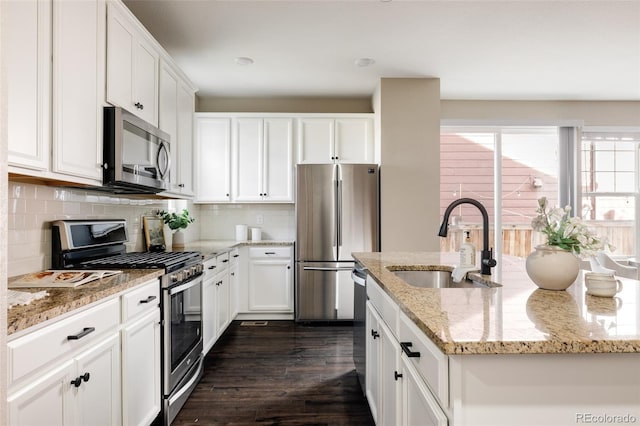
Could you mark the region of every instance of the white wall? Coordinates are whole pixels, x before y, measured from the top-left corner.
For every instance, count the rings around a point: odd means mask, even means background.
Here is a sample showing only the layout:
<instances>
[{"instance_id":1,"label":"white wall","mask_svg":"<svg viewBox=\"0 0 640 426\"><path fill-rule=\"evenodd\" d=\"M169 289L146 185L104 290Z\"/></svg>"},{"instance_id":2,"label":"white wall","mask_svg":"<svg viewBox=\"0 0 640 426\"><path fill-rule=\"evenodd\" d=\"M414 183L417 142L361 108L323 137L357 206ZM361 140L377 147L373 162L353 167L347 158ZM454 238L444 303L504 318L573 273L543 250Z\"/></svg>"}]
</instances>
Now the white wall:
<instances>
[{"instance_id":1,"label":"white wall","mask_svg":"<svg viewBox=\"0 0 640 426\"><path fill-rule=\"evenodd\" d=\"M382 78L374 101L374 108L379 121L381 150L380 188L381 194L381 246L383 251L408 250L439 250L439 239L437 235L439 220L439 157L440 119L440 80L431 78L401 79Z\"/></svg>"},{"instance_id":2,"label":"white wall","mask_svg":"<svg viewBox=\"0 0 640 426\"><path fill-rule=\"evenodd\" d=\"M295 237L295 213L293 204L217 204L213 205L201 205L199 210L200 220L200 239L235 240L235 225L244 224L250 227L261 227L263 240L278 240L293 241ZM261 216L263 224L258 223Z\"/></svg>"},{"instance_id":3,"label":"white wall","mask_svg":"<svg viewBox=\"0 0 640 426\"><path fill-rule=\"evenodd\" d=\"M503 123L510 121L516 121L520 123L533 123L537 122L551 124L561 121L570 121L581 122L586 126L640 126L640 102L624 101L498 101L442 100L441 105L441 119L446 120L498 120Z\"/></svg>"}]
</instances>

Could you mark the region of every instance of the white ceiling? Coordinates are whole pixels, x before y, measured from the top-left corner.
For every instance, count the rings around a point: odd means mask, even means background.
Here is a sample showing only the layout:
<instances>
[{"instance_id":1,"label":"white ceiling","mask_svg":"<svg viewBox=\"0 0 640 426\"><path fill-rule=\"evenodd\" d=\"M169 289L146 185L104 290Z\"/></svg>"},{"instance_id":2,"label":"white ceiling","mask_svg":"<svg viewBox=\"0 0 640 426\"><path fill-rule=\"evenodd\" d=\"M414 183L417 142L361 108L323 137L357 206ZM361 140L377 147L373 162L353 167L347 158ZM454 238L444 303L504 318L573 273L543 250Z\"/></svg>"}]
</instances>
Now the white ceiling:
<instances>
[{"instance_id":1,"label":"white ceiling","mask_svg":"<svg viewBox=\"0 0 640 426\"><path fill-rule=\"evenodd\" d=\"M124 0L128 6L192 80L203 97L255 97L296 96L361 97L371 95L381 77L440 77L442 99L581 100L640 100L640 0L592 0L588 1L560 0L459 1L295 0L286 1ZM353 61L362 57L374 58L375 65L357 68ZM235 57L251 57L256 62L248 66L236 65Z\"/></svg>"}]
</instances>

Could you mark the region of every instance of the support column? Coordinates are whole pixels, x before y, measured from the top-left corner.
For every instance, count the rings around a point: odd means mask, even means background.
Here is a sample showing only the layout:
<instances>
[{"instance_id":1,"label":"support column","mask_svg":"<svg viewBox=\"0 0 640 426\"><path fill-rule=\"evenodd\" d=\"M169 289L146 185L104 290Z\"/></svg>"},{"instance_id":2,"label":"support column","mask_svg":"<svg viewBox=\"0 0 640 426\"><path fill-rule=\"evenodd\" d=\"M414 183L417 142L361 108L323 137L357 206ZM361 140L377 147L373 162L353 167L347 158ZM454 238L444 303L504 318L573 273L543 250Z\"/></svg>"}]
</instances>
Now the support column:
<instances>
[{"instance_id":1,"label":"support column","mask_svg":"<svg viewBox=\"0 0 640 426\"><path fill-rule=\"evenodd\" d=\"M381 250L386 251L439 251L439 239L437 235L440 218L439 198L440 186L440 81L436 78L383 78L374 97L374 107L378 120L380 141L381 187Z\"/></svg>"}]
</instances>

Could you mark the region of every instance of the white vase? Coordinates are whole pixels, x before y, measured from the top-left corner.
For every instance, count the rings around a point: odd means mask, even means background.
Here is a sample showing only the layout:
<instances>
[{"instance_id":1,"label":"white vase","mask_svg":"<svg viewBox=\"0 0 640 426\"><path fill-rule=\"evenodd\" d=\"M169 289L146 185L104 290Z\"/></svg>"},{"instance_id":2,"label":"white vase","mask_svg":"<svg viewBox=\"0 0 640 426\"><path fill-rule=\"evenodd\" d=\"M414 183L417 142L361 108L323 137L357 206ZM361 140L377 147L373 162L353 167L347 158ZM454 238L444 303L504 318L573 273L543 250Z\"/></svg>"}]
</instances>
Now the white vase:
<instances>
[{"instance_id":1,"label":"white vase","mask_svg":"<svg viewBox=\"0 0 640 426\"><path fill-rule=\"evenodd\" d=\"M184 243L184 233L180 230L178 230L173 233L172 240L172 249L180 249L184 248L185 244Z\"/></svg>"},{"instance_id":2,"label":"white vase","mask_svg":"<svg viewBox=\"0 0 640 426\"><path fill-rule=\"evenodd\" d=\"M565 290L574 282L578 275L580 266L579 259L571 252L556 246L540 245L526 258L526 269L527 273L531 279L538 287L548 290Z\"/></svg>"}]
</instances>

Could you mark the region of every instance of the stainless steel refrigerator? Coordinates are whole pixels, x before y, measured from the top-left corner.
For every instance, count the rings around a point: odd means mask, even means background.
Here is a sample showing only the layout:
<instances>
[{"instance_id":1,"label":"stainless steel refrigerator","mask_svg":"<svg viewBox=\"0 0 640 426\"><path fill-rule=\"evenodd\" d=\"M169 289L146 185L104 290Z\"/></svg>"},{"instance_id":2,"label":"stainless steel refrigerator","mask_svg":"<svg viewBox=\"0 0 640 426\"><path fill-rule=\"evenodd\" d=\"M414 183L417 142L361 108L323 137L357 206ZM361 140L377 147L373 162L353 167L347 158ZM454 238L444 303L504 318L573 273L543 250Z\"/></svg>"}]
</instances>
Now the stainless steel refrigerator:
<instances>
[{"instance_id":1,"label":"stainless steel refrigerator","mask_svg":"<svg viewBox=\"0 0 640 426\"><path fill-rule=\"evenodd\" d=\"M297 182L296 191L296 262L295 317L296 321L315 321L352 320L354 284L350 276L354 263L351 252L362 252L379 251L379 187L378 164L299 164L296 169Z\"/></svg>"}]
</instances>

